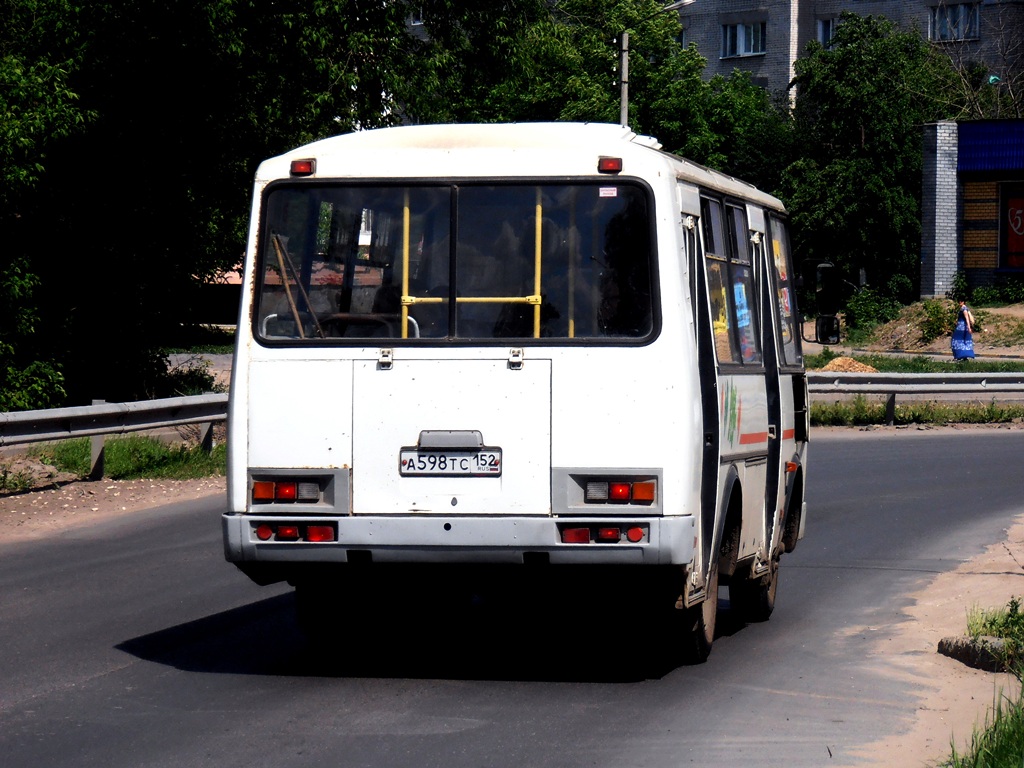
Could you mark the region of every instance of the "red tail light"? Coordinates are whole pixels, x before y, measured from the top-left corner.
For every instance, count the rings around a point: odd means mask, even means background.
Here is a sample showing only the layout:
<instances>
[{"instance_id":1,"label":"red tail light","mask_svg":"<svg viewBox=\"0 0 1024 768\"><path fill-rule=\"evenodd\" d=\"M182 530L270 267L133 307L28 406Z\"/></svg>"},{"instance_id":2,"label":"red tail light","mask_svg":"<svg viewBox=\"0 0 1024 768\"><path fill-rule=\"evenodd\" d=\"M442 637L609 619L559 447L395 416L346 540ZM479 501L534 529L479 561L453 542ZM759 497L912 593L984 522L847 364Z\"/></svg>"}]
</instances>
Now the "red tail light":
<instances>
[{"instance_id":1,"label":"red tail light","mask_svg":"<svg viewBox=\"0 0 1024 768\"><path fill-rule=\"evenodd\" d=\"M567 528L562 530L562 543L571 544L583 544L590 543L590 528Z\"/></svg>"},{"instance_id":2,"label":"red tail light","mask_svg":"<svg viewBox=\"0 0 1024 768\"><path fill-rule=\"evenodd\" d=\"M310 542L331 542L335 540L334 527L329 525L311 525L307 526L305 539Z\"/></svg>"}]
</instances>

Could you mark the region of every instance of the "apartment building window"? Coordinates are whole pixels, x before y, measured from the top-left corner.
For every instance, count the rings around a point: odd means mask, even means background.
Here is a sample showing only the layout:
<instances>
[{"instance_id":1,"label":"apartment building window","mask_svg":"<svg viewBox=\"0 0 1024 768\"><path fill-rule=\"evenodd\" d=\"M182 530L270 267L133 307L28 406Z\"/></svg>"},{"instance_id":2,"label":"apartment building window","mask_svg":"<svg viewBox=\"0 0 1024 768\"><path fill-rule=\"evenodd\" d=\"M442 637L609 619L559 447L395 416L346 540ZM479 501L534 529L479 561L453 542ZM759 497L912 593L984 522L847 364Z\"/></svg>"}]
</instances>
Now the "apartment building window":
<instances>
[{"instance_id":1,"label":"apartment building window","mask_svg":"<svg viewBox=\"0 0 1024 768\"><path fill-rule=\"evenodd\" d=\"M723 25L722 52L722 58L764 54L766 50L765 40L766 22L761 22Z\"/></svg>"},{"instance_id":2,"label":"apartment building window","mask_svg":"<svg viewBox=\"0 0 1024 768\"><path fill-rule=\"evenodd\" d=\"M829 48L839 22L839 18L828 18L817 20L817 38L819 43L824 47Z\"/></svg>"},{"instance_id":3,"label":"apartment building window","mask_svg":"<svg viewBox=\"0 0 1024 768\"><path fill-rule=\"evenodd\" d=\"M979 38L979 5L968 3L962 4L941 4L931 9L931 39L935 41L955 41Z\"/></svg>"}]
</instances>

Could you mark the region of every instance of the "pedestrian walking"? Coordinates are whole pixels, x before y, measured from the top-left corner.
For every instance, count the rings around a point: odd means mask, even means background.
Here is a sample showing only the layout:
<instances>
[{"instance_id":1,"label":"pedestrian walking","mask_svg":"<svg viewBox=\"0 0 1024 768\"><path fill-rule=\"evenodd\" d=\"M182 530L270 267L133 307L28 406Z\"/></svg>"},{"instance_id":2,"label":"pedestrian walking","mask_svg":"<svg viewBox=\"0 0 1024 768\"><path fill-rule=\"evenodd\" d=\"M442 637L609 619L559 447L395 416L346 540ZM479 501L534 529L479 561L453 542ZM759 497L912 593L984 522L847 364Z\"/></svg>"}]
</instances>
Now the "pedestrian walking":
<instances>
[{"instance_id":1,"label":"pedestrian walking","mask_svg":"<svg viewBox=\"0 0 1024 768\"><path fill-rule=\"evenodd\" d=\"M970 309L962 299L958 307L956 325L951 340L951 348L954 359L959 360L971 359L975 357L973 338L974 319Z\"/></svg>"}]
</instances>

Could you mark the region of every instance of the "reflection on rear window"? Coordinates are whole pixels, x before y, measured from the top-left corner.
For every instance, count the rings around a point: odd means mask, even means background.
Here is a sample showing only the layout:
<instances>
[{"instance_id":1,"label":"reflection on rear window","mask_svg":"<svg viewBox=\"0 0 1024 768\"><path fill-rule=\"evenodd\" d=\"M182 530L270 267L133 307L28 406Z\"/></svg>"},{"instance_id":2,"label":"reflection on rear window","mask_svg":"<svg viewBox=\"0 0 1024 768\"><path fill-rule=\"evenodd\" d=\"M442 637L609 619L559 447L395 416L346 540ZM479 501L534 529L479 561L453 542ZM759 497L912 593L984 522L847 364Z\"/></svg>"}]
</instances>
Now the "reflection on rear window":
<instances>
[{"instance_id":1,"label":"reflection on rear window","mask_svg":"<svg viewBox=\"0 0 1024 768\"><path fill-rule=\"evenodd\" d=\"M646 192L643 187L622 183L436 186L364 186L280 185L267 194L260 243L261 270L256 318L258 336L265 339L310 340L387 338L422 339L548 339L643 338L653 331L650 217Z\"/></svg>"}]
</instances>

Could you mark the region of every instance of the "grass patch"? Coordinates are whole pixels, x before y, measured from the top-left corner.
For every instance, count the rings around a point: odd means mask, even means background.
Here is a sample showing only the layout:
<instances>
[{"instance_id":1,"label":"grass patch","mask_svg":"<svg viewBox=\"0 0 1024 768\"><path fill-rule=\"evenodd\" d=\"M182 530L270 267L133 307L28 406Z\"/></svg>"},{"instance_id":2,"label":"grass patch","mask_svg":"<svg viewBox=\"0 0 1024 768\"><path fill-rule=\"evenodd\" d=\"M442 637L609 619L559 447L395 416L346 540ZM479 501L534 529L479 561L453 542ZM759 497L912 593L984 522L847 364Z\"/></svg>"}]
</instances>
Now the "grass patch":
<instances>
[{"instance_id":1,"label":"grass patch","mask_svg":"<svg viewBox=\"0 0 1024 768\"><path fill-rule=\"evenodd\" d=\"M943 768L1020 768L1024 754L1024 698L1020 697L1015 701L1001 695L996 694L992 712L986 720L985 729L974 732L966 754L960 755L953 744L950 758L942 764Z\"/></svg>"},{"instance_id":2,"label":"grass patch","mask_svg":"<svg viewBox=\"0 0 1024 768\"><path fill-rule=\"evenodd\" d=\"M903 404L897 403L894 414L894 425L925 425L1014 423L1024 420L1024 404L976 403L945 403L929 401L911 401ZM848 400L830 403L812 402L810 417L812 426L856 426L886 424L885 403L871 401L863 395L858 395Z\"/></svg>"},{"instance_id":3,"label":"grass patch","mask_svg":"<svg viewBox=\"0 0 1024 768\"><path fill-rule=\"evenodd\" d=\"M0 465L0 492L7 493L17 493L25 491L33 487L35 479L31 472L23 470L14 470L10 463L4 463Z\"/></svg>"},{"instance_id":4,"label":"grass patch","mask_svg":"<svg viewBox=\"0 0 1024 768\"><path fill-rule=\"evenodd\" d=\"M165 354L180 353L205 354L232 354L234 347L235 334L233 330L215 326L195 325L182 325L164 344L162 350Z\"/></svg>"},{"instance_id":5,"label":"grass patch","mask_svg":"<svg viewBox=\"0 0 1024 768\"><path fill-rule=\"evenodd\" d=\"M1019 768L1024 760L1024 692L1015 700L997 694L990 714L986 719L985 727L973 733L967 752L961 756L953 744L950 758L941 765L946 768ZM1024 614L1020 597L1013 597L1005 608L996 610L973 609L967 616L967 632L971 637L991 636L1001 638L1004 642L1003 663L1021 680L1024 660Z\"/></svg>"},{"instance_id":6,"label":"grass patch","mask_svg":"<svg viewBox=\"0 0 1024 768\"><path fill-rule=\"evenodd\" d=\"M1021 678L1021 671L1024 667L1024 614L1020 597L1013 597L1005 608L996 610L974 609L967 614L967 634L973 638L985 636L997 637L1004 641L1004 656L1000 659L1006 668L1014 670L1017 676Z\"/></svg>"},{"instance_id":7,"label":"grass patch","mask_svg":"<svg viewBox=\"0 0 1024 768\"><path fill-rule=\"evenodd\" d=\"M209 455L201 447L182 444L171 445L150 437L134 435L105 441L104 476L117 480L148 479L172 479L183 480L225 475L226 470L226 445L217 445ZM87 437L34 447L32 454L49 464L80 477L88 476L91 462L91 443Z\"/></svg>"}]
</instances>

